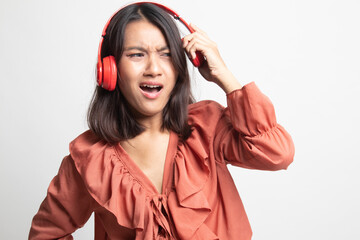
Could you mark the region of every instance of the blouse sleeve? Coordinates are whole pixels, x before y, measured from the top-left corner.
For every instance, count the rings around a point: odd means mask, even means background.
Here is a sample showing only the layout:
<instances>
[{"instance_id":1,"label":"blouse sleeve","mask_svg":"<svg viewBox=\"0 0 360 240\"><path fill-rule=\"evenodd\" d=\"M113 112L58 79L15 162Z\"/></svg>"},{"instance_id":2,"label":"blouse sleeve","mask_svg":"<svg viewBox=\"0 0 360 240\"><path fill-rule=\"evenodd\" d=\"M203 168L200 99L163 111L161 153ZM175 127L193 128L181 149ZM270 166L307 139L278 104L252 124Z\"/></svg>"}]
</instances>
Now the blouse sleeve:
<instances>
[{"instance_id":1,"label":"blouse sleeve","mask_svg":"<svg viewBox=\"0 0 360 240\"><path fill-rule=\"evenodd\" d=\"M254 82L252 82L228 94L227 97L228 107L217 124L214 142L214 147L216 158L222 162L246 168L266 170L275 170L286 169L293 160L294 154L294 145L291 137L282 126L277 123L274 108L270 100L260 92Z\"/></svg>"},{"instance_id":2,"label":"blouse sleeve","mask_svg":"<svg viewBox=\"0 0 360 240\"><path fill-rule=\"evenodd\" d=\"M94 201L88 193L82 180L74 165L73 159L69 156L63 160L58 173L51 182L47 192L47 195L33 219L29 235L29 240L34 239L38 240L43 239L60 239L69 240L74 238L70 234L84 225L89 218L93 210Z\"/></svg>"}]
</instances>

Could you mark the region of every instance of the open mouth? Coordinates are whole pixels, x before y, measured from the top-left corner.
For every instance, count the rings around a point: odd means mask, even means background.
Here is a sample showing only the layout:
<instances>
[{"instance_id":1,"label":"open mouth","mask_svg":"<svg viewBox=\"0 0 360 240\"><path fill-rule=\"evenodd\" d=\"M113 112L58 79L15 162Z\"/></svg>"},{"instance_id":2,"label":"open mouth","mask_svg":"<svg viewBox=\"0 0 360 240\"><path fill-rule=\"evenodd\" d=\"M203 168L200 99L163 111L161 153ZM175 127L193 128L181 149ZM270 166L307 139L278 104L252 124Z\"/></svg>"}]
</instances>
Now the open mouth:
<instances>
[{"instance_id":1,"label":"open mouth","mask_svg":"<svg viewBox=\"0 0 360 240\"><path fill-rule=\"evenodd\" d=\"M162 88L162 86L160 85L154 85L146 84L142 84L141 86L140 84L140 88L143 89L141 90L147 93L155 93L159 92Z\"/></svg>"}]
</instances>

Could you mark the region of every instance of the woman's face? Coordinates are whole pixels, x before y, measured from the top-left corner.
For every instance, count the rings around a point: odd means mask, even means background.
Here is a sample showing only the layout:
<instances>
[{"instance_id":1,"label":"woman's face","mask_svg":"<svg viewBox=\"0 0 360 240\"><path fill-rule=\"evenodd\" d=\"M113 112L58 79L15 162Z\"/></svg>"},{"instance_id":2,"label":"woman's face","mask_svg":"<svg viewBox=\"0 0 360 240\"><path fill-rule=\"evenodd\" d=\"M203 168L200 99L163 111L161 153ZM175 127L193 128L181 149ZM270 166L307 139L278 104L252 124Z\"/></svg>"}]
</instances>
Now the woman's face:
<instances>
[{"instance_id":1,"label":"woman's face","mask_svg":"<svg viewBox=\"0 0 360 240\"><path fill-rule=\"evenodd\" d=\"M128 23L125 30L123 53L118 64L120 79L119 84L121 91L129 103L136 118L153 117L155 116L162 117L162 112L169 99L171 93L175 85L178 74L174 68L172 62L169 48L165 38L160 29L151 23L145 20Z\"/></svg>"}]
</instances>

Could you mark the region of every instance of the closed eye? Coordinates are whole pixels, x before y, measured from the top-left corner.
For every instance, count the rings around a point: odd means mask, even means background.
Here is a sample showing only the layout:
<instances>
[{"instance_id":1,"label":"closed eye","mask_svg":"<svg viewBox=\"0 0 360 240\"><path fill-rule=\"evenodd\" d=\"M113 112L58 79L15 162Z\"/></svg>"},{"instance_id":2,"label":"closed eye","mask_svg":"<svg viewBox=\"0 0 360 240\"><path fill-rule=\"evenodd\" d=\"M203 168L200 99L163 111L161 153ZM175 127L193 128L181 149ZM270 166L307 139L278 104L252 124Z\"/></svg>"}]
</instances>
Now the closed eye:
<instances>
[{"instance_id":1,"label":"closed eye","mask_svg":"<svg viewBox=\"0 0 360 240\"><path fill-rule=\"evenodd\" d=\"M134 53L130 54L127 54L127 56L131 58L138 57L142 57L145 55L142 53Z\"/></svg>"}]
</instances>

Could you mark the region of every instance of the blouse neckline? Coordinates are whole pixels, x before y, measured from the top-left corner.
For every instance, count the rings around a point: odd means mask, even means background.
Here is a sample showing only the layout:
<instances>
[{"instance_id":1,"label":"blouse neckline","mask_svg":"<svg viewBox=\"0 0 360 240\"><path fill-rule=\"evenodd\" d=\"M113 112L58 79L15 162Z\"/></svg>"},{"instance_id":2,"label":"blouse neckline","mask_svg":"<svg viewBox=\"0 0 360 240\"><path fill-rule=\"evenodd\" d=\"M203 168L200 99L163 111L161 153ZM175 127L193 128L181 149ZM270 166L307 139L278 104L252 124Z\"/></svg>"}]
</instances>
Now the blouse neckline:
<instances>
[{"instance_id":1,"label":"blouse neckline","mask_svg":"<svg viewBox=\"0 0 360 240\"><path fill-rule=\"evenodd\" d=\"M173 174L172 168L176 152L177 152L178 139L178 135L174 132L170 130L170 134L165 160L162 182L161 194L157 189L151 180L131 158L129 155L119 143L115 147L115 151L118 155L119 159L122 159L123 164L125 165L129 172L138 182L141 185L148 191L152 194L159 195L167 195L170 189L172 183L171 178L172 172Z\"/></svg>"}]
</instances>

